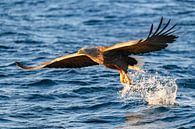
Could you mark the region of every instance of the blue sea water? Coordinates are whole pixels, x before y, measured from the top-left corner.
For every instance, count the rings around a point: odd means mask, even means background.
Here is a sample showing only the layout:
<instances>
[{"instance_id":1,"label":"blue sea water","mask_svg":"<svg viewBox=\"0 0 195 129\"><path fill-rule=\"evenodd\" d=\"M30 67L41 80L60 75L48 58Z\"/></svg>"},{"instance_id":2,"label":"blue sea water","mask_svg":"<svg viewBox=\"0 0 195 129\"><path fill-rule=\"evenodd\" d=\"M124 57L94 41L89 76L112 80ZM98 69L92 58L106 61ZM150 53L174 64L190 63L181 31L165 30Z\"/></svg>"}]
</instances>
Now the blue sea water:
<instances>
[{"instance_id":1,"label":"blue sea water","mask_svg":"<svg viewBox=\"0 0 195 129\"><path fill-rule=\"evenodd\" d=\"M1 0L0 3L0 129L41 129L45 128L58 129L66 128L75 129L88 129L92 128L103 129L120 128L129 129L191 129L195 128L195 42L195 1L191 0L144 0L140 1L134 0ZM135 39L144 38L148 34L151 23L158 24L162 15L167 20L172 18L172 24L177 23L178 32L175 33L179 36L176 42L172 44L167 48L161 51L143 55L145 64L143 68L146 72L139 83L146 85L148 80L152 80L153 83L164 81L166 77L172 78L177 85L176 104L170 105L165 104L149 105L143 97L121 97L120 92L123 86L119 83L119 76L117 72L98 66L76 69L43 69L36 71L25 71L15 66L15 61L20 61L30 65L35 65L75 51L84 46L111 45L114 43ZM154 79L146 79L148 74L155 77L158 72L158 78ZM137 73L133 71L129 71L130 76L136 77Z\"/></svg>"}]
</instances>

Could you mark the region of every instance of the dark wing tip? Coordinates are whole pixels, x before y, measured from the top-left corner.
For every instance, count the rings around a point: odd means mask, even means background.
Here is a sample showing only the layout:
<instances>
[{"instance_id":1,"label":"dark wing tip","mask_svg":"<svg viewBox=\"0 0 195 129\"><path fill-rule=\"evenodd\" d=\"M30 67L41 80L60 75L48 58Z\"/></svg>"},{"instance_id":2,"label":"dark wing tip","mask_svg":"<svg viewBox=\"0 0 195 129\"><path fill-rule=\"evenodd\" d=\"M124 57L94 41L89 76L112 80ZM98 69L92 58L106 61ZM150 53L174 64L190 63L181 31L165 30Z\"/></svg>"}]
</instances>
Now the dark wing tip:
<instances>
[{"instance_id":1,"label":"dark wing tip","mask_svg":"<svg viewBox=\"0 0 195 129\"><path fill-rule=\"evenodd\" d=\"M151 37L156 35L160 29L162 25L163 21L163 17L161 17L160 22L156 30Z\"/></svg>"},{"instance_id":2,"label":"dark wing tip","mask_svg":"<svg viewBox=\"0 0 195 129\"><path fill-rule=\"evenodd\" d=\"M42 65L34 67L30 67L26 66L19 62L14 62L17 64L15 65L23 69L28 70L35 70L45 67L45 65Z\"/></svg>"},{"instance_id":3,"label":"dark wing tip","mask_svg":"<svg viewBox=\"0 0 195 129\"><path fill-rule=\"evenodd\" d=\"M179 37L172 34L177 30L173 30L177 24L174 25L168 29L167 29L171 21L171 19L167 20L169 21L163 26L165 27L162 27L163 21L164 18L162 16L159 24L155 32L152 34L153 24L152 25L148 36L147 39L152 38L156 36L174 36L175 38Z\"/></svg>"},{"instance_id":4,"label":"dark wing tip","mask_svg":"<svg viewBox=\"0 0 195 129\"><path fill-rule=\"evenodd\" d=\"M15 65L21 68L25 69L25 67L22 63L18 62L14 62L17 64Z\"/></svg>"},{"instance_id":5,"label":"dark wing tip","mask_svg":"<svg viewBox=\"0 0 195 129\"><path fill-rule=\"evenodd\" d=\"M16 62L16 66L20 67L20 68L28 70L32 70L32 67L28 67L19 62Z\"/></svg>"},{"instance_id":6,"label":"dark wing tip","mask_svg":"<svg viewBox=\"0 0 195 129\"><path fill-rule=\"evenodd\" d=\"M148 34L147 38L149 38L152 33L153 29L153 25L152 23L150 30L149 34Z\"/></svg>"}]
</instances>

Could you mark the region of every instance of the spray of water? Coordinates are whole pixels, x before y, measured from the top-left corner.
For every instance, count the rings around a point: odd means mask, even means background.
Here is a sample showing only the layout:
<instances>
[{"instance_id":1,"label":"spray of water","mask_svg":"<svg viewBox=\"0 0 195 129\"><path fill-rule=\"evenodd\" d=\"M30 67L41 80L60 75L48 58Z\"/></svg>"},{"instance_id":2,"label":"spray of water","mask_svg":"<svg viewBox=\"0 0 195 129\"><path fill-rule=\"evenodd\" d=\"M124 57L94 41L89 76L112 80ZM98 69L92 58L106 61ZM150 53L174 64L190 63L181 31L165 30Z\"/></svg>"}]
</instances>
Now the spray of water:
<instances>
[{"instance_id":1,"label":"spray of water","mask_svg":"<svg viewBox=\"0 0 195 129\"><path fill-rule=\"evenodd\" d=\"M172 105L176 103L177 84L176 83L175 79L170 78L172 77L168 77L160 76L158 73L154 74L144 73L134 72L136 73L132 73L130 76L133 80L133 84L129 86L130 85L124 85L124 87L120 92L121 96L126 99L130 99L141 98L145 100L149 105Z\"/></svg>"}]
</instances>

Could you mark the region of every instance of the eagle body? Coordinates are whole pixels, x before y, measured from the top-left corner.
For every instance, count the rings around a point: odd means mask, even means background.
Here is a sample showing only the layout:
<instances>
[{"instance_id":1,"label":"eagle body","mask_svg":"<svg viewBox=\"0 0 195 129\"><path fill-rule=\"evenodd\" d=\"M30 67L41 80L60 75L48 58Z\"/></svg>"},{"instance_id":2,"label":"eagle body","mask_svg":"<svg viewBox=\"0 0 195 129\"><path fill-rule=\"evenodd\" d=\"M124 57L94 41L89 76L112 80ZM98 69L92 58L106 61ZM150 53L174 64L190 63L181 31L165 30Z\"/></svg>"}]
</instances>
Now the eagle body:
<instances>
[{"instance_id":1,"label":"eagle body","mask_svg":"<svg viewBox=\"0 0 195 129\"><path fill-rule=\"evenodd\" d=\"M125 42L118 43L110 46L100 46L89 48L82 48L75 53L74 53L67 55L62 56L48 62L45 62L40 65L33 67L26 66L21 63L17 62L16 61L16 65L24 69L29 70L37 70L43 68L79 68L91 66L96 65L103 65L108 68L113 69L118 71L120 75L120 79L121 83L129 84L130 85L131 84L131 80L128 75L128 68L135 70L140 70L137 66L139 62L137 59L131 56L132 55L142 54L150 52L157 51L161 50L165 48L171 43L175 41L177 37L174 33L175 32L174 27L175 29L176 24L170 27L169 26L171 20L163 24L163 17L162 17L159 24L155 30L155 32L153 28L153 24L151 25L149 33L147 37L143 39L136 40L132 40Z\"/></svg>"}]
</instances>

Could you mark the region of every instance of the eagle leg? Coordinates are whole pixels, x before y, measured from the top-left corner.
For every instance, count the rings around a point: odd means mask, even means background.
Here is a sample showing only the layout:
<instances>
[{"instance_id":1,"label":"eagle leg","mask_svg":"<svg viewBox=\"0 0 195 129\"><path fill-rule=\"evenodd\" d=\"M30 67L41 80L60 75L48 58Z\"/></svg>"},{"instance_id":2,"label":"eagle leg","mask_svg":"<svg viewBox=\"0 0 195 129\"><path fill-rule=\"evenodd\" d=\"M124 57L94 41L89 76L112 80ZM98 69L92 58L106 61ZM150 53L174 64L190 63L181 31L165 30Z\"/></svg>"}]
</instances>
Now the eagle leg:
<instances>
[{"instance_id":1,"label":"eagle leg","mask_svg":"<svg viewBox=\"0 0 195 129\"><path fill-rule=\"evenodd\" d=\"M131 80L128 75L129 74L122 70L119 70L120 76L120 81L122 84L126 84L131 85Z\"/></svg>"}]
</instances>

